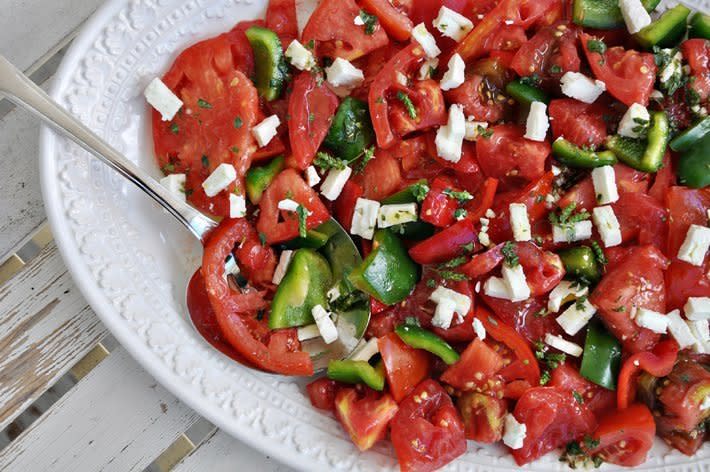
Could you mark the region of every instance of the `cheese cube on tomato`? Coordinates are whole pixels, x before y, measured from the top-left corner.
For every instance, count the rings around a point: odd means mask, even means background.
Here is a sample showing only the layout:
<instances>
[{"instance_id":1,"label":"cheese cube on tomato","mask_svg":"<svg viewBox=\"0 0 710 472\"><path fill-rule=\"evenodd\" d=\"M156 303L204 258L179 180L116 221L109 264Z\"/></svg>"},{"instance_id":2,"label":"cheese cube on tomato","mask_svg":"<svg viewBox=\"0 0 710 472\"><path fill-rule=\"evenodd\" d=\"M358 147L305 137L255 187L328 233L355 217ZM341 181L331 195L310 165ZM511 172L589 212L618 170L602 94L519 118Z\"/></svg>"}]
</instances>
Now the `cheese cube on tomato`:
<instances>
[{"instance_id":1,"label":"cheese cube on tomato","mask_svg":"<svg viewBox=\"0 0 710 472\"><path fill-rule=\"evenodd\" d=\"M445 298L438 302L431 322L433 327L438 327L442 329L448 329L450 326L456 311L456 304L452 299Z\"/></svg>"},{"instance_id":2,"label":"cheese cube on tomato","mask_svg":"<svg viewBox=\"0 0 710 472\"><path fill-rule=\"evenodd\" d=\"M178 97L163 83L161 79L156 77L149 84L144 91L144 95L148 103L157 111L161 114L162 121L171 121L183 105L182 100Z\"/></svg>"},{"instance_id":3,"label":"cheese cube on tomato","mask_svg":"<svg viewBox=\"0 0 710 472\"><path fill-rule=\"evenodd\" d=\"M547 114L547 106L544 102L535 101L531 103L526 123L526 132L524 137L529 140L541 142L545 141L549 125L549 120Z\"/></svg>"},{"instance_id":4,"label":"cheese cube on tomato","mask_svg":"<svg viewBox=\"0 0 710 472\"><path fill-rule=\"evenodd\" d=\"M668 330L673 338L675 339L681 349L684 349L693 345L696 343L696 339L692 333L686 321L681 318L680 311L676 309L666 315L668 323Z\"/></svg>"},{"instance_id":5,"label":"cheese cube on tomato","mask_svg":"<svg viewBox=\"0 0 710 472\"><path fill-rule=\"evenodd\" d=\"M525 423L519 423L512 413L507 413L505 417L503 440L504 444L513 449L522 449L526 435L527 428Z\"/></svg>"},{"instance_id":6,"label":"cheese cube on tomato","mask_svg":"<svg viewBox=\"0 0 710 472\"><path fill-rule=\"evenodd\" d=\"M510 222L515 241L531 241L531 228L528 216L527 207L525 204L517 203L510 203L509 208Z\"/></svg>"},{"instance_id":7,"label":"cheese cube on tomato","mask_svg":"<svg viewBox=\"0 0 710 472\"><path fill-rule=\"evenodd\" d=\"M307 184L311 187L313 187L319 183L320 183L321 179L315 167L311 165L311 166L307 167L305 173L306 171L306 178Z\"/></svg>"},{"instance_id":8,"label":"cheese cube on tomato","mask_svg":"<svg viewBox=\"0 0 710 472\"><path fill-rule=\"evenodd\" d=\"M289 45L284 54L289 59L291 64L296 68L300 70L311 70L316 65L314 57L311 51L302 45L299 41L294 39Z\"/></svg>"},{"instance_id":9,"label":"cheese cube on tomato","mask_svg":"<svg viewBox=\"0 0 710 472\"><path fill-rule=\"evenodd\" d=\"M595 307L586 299L582 303L576 302L566 309L561 315L556 318L556 321L568 335L573 336L577 334L589 321L597 311Z\"/></svg>"},{"instance_id":10,"label":"cheese cube on tomato","mask_svg":"<svg viewBox=\"0 0 710 472\"><path fill-rule=\"evenodd\" d=\"M561 309L562 304L582 297L587 295L589 291L588 287L581 285L576 282L563 280L550 292L547 307L548 311L556 313Z\"/></svg>"},{"instance_id":11,"label":"cheese cube on tomato","mask_svg":"<svg viewBox=\"0 0 710 472\"><path fill-rule=\"evenodd\" d=\"M427 29L424 23L420 23L412 29L412 37L423 49L427 57L434 58L440 55L441 51L437 45L434 37Z\"/></svg>"},{"instance_id":12,"label":"cheese cube on tomato","mask_svg":"<svg viewBox=\"0 0 710 472\"><path fill-rule=\"evenodd\" d=\"M688 320L705 320L710 319L710 297L689 297L683 307L685 315Z\"/></svg>"},{"instance_id":13,"label":"cheese cube on tomato","mask_svg":"<svg viewBox=\"0 0 710 472\"><path fill-rule=\"evenodd\" d=\"M326 198L331 201L335 201L339 196L352 173L352 168L346 166L342 169L331 169L320 187L320 193Z\"/></svg>"},{"instance_id":14,"label":"cheese cube on tomato","mask_svg":"<svg viewBox=\"0 0 710 472\"><path fill-rule=\"evenodd\" d=\"M625 23L630 34L638 33L641 30L652 23L651 17L640 0L619 0L619 6Z\"/></svg>"},{"instance_id":15,"label":"cheese cube on tomato","mask_svg":"<svg viewBox=\"0 0 710 472\"><path fill-rule=\"evenodd\" d=\"M171 193L175 196L182 201L186 201L185 182L186 184L186 174L170 174L159 180L160 184L164 187Z\"/></svg>"},{"instance_id":16,"label":"cheese cube on tomato","mask_svg":"<svg viewBox=\"0 0 710 472\"><path fill-rule=\"evenodd\" d=\"M507 285L513 301L520 301L528 299L530 296L531 292L526 280L522 265L519 264L513 267L509 266L508 264L504 264L502 268L502 273L503 279Z\"/></svg>"},{"instance_id":17,"label":"cheese cube on tomato","mask_svg":"<svg viewBox=\"0 0 710 472\"><path fill-rule=\"evenodd\" d=\"M688 230L685 239L678 252L678 259L682 260L696 266L702 266L707 252L710 245L710 228L703 226L692 224Z\"/></svg>"},{"instance_id":18,"label":"cheese cube on tomato","mask_svg":"<svg viewBox=\"0 0 710 472\"><path fill-rule=\"evenodd\" d=\"M225 163L221 163L202 184L205 194L209 197L213 197L222 191L228 188L229 185L236 180L237 174L233 165Z\"/></svg>"},{"instance_id":19,"label":"cheese cube on tomato","mask_svg":"<svg viewBox=\"0 0 710 472\"><path fill-rule=\"evenodd\" d=\"M668 328L668 319L666 315L655 311L644 308L638 308L635 313L634 320L639 327L648 329L654 333L665 334Z\"/></svg>"},{"instance_id":20,"label":"cheese cube on tomato","mask_svg":"<svg viewBox=\"0 0 710 472\"><path fill-rule=\"evenodd\" d=\"M597 202L600 205L604 205L616 202L619 198L616 182L615 171L613 167L608 165L593 169L591 174Z\"/></svg>"},{"instance_id":21,"label":"cheese cube on tomato","mask_svg":"<svg viewBox=\"0 0 710 472\"><path fill-rule=\"evenodd\" d=\"M335 87L346 87L351 88L360 85L364 80L364 75L362 71L354 66L349 61L339 57L335 59L331 65L325 69L328 82Z\"/></svg>"},{"instance_id":22,"label":"cheese cube on tomato","mask_svg":"<svg viewBox=\"0 0 710 472\"><path fill-rule=\"evenodd\" d=\"M574 357L579 357L583 353L583 349L578 345L569 341L568 341L561 337L547 333L545 336L545 343L550 346L564 353Z\"/></svg>"},{"instance_id":23,"label":"cheese cube on tomato","mask_svg":"<svg viewBox=\"0 0 710 472\"><path fill-rule=\"evenodd\" d=\"M280 210L291 212L295 212L297 211L300 204L297 202L291 199L287 198L282 200L278 202L277 208Z\"/></svg>"},{"instance_id":24,"label":"cheese cube on tomato","mask_svg":"<svg viewBox=\"0 0 710 472\"><path fill-rule=\"evenodd\" d=\"M448 69L444 74L440 83L441 90L447 91L459 87L465 80L465 64L460 55L456 52L450 59L448 63Z\"/></svg>"},{"instance_id":25,"label":"cheese cube on tomato","mask_svg":"<svg viewBox=\"0 0 710 472\"><path fill-rule=\"evenodd\" d=\"M280 124L280 118L276 115L271 115L252 128L252 133L260 147L264 147L276 136L278 127Z\"/></svg>"},{"instance_id":26,"label":"cheese cube on tomato","mask_svg":"<svg viewBox=\"0 0 710 472\"><path fill-rule=\"evenodd\" d=\"M446 300L450 300L454 302L455 306L455 312L464 317L471 310L471 298L468 296L455 291L443 286L438 286L432 293L429 299L438 304Z\"/></svg>"},{"instance_id":27,"label":"cheese cube on tomato","mask_svg":"<svg viewBox=\"0 0 710 472\"><path fill-rule=\"evenodd\" d=\"M605 83L598 80L593 80L581 73L568 71L561 77L561 85L562 93L567 96L589 104L593 103L606 89Z\"/></svg>"},{"instance_id":28,"label":"cheese cube on tomato","mask_svg":"<svg viewBox=\"0 0 710 472\"><path fill-rule=\"evenodd\" d=\"M237 218L242 218L246 216L246 198L242 195L237 195L233 193L229 193L229 200L230 218L234 219Z\"/></svg>"},{"instance_id":29,"label":"cheese cube on tomato","mask_svg":"<svg viewBox=\"0 0 710 472\"><path fill-rule=\"evenodd\" d=\"M287 271L293 256L293 250L284 250L281 254L277 267L275 269L272 279L272 283L276 285L280 284Z\"/></svg>"},{"instance_id":30,"label":"cheese cube on tomato","mask_svg":"<svg viewBox=\"0 0 710 472\"><path fill-rule=\"evenodd\" d=\"M380 203L376 201L363 198L358 198L354 210L351 225L351 234L360 236L364 239L370 240L374 237L374 232L380 208Z\"/></svg>"},{"instance_id":31,"label":"cheese cube on tomato","mask_svg":"<svg viewBox=\"0 0 710 472\"><path fill-rule=\"evenodd\" d=\"M439 30L442 35L450 38L458 42L462 40L474 27L473 23L466 17L455 11L450 9L445 6L442 6L439 11L438 15L433 22L433 26Z\"/></svg>"},{"instance_id":32,"label":"cheese cube on tomato","mask_svg":"<svg viewBox=\"0 0 710 472\"><path fill-rule=\"evenodd\" d=\"M455 163L459 161L461 157L463 140L466 132L465 118L464 117L462 105L453 104L449 109L448 123L437 130L435 141L438 156L447 161Z\"/></svg>"},{"instance_id":33,"label":"cheese cube on tomato","mask_svg":"<svg viewBox=\"0 0 710 472\"><path fill-rule=\"evenodd\" d=\"M487 334L485 328L483 324L478 318L474 318L472 324L474 332L479 339L484 340L485 340Z\"/></svg>"},{"instance_id":34,"label":"cheese cube on tomato","mask_svg":"<svg viewBox=\"0 0 710 472\"><path fill-rule=\"evenodd\" d=\"M367 342L361 341L362 344L358 345L349 358L350 360L357 361L368 361L375 355L379 352L378 339L377 337L371 337Z\"/></svg>"},{"instance_id":35,"label":"cheese cube on tomato","mask_svg":"<svg viewBox=\"0 0 710 472\"><path fill-rule=\"evenodd\" d=\"M405 223L417 221L418 217L417 212L417 207L416 203L407 203L405 204L390 204L381 206L378 213L378 226L381 228L385 228Z\"/></svg>"},{"instance_id":36,"label":"cheese cube on tomato","mask_svg":"<svg viewBox=\"0 0 710 472\"><path fill-rule=\"evenodd\" d=\"M316 305L312 310L312 314L321 336L326 344L330 344L337 340L338 336L338 331L331 317L331 314L320 305Z\"/></svg>"},{"instance_id":37,"label":"cheese cube on tomato","mask_svg":"<svg viewBox=\"0 0 710 472\"><path fill-rule=\"evenodd\" d=\"M574 223L568 227L563 227L555 225L552 227L553 231L553 241L557 243L574 242L589 239L592 235L592 222L588 220L585 220Z\"/></svg>"},{"instance_id":38,"label":"cheese cube on tomato","mask_svg":"<svg viewBox=\"0 0 710 472\"><path fill-rule=\"evenodd\" d=\"M512 300L513 296L508 285L504 279L497 277L493 276L488 278L484 284L483 290L486 295L495 298L505 299L508 300Z\"/></svg>"},{"instance_id":39,"label":"cheese cube on tomato","mask_svg":"<svg viewBox=\"0 0 710 472\"><path fill-rule=\"evenodd\" d=\"M619 135L635 139L644 137L646 134L645 130L650 122L650 115L646 107L637 103L633 103L627 110L621 120L618 127L618 133Z\"/></svg>"},{"instance_id":40,"label":"cheese cube on tomato","mask_svg":"<svg viewBox=\"0 0 710 472\"><path fill-rule=\"evenodd\" d=\"M618 220L611 206L595 207L592 213L592 219L595 225L605 247L611 247L616 246L622 243L622 237Z\"/></svg>"}]
</instances>

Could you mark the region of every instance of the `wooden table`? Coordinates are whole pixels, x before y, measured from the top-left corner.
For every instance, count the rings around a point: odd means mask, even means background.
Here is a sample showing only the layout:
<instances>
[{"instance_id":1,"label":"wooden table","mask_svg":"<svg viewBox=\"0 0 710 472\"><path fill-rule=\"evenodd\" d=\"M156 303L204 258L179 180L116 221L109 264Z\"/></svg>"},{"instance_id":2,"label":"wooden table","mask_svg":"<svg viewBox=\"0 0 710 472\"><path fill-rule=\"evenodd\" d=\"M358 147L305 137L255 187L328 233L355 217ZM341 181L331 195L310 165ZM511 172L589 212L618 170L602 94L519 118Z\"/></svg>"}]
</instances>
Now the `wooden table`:
<instances>
[{"instance_id":1,"label":"wooden table","mask_svg":"<svg viewBox=\"0 0 710 472\"><path fill-rule=\"evenodd\" d=\"M97 470L134 471L178 471L289 470L218 430L155 382L111 337L77 290L63 263L48 231L39 187L38 154L39 123L27 113L2 100L0 110L0 430L4 430L0 438L0 471L93 471ZM0 52L46 89L64 51L84 22L100 4L102 0L0 0Z\"/></svg>"}]
</instances>

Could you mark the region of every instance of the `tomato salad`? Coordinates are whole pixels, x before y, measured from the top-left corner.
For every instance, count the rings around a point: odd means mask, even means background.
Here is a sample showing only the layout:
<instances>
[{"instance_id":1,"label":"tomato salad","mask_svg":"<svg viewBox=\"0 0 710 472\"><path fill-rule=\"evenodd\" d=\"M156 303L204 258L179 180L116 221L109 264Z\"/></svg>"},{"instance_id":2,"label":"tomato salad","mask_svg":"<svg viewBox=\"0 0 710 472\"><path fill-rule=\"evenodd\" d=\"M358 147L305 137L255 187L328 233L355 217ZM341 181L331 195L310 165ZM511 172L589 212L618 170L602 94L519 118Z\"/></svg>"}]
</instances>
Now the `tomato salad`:
<instances>
[{"instance_id":1,"label":"tomato salad","mask_svg":"<svg viewBox=\"0 0 710 472\"><path fill-rule=\"evenodd\" d=\"M167 188L222 222L206 241L203 264L191 282L188 299L195 326L210 343L241 363L283 375L312 376L316 369L307 342L344 343L352 355L327 364L327 374L306 387L314 407L333 413L361 451L390 437L402 471L433 470L465 453L468 440L502 444L521 466L555 449L569 465L642 465L656 435L689 456L704 443L710 414L710 258L710 116L710 17L681 6L654 13L659 0L321 0L306 24L299 27L294 0L270 0L265 20L239 22L232 30L188 47L179 55L167 73L148 87L155 151ZM354 312L372 314L363 339L338 329L339 321ZM353 254L347 250L345 228L358 246Z\"/></svg>"}]
</instances>

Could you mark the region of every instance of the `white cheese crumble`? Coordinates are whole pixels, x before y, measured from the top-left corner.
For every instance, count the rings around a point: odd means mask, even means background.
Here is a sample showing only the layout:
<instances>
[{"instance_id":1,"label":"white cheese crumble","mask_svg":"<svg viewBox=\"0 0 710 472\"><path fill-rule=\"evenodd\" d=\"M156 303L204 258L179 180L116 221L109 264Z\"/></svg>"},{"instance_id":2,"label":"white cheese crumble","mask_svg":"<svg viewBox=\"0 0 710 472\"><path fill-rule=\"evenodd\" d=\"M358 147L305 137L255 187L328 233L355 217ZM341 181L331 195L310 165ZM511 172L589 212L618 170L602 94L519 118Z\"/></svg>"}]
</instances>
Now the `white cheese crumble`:
<instances>
[{"instance_id":1,"label":"white cheese crumble","mask_svg":"<svg viewBox=\"0 0 710 472\"><path fill-rule=\"evenodd\" d=\"M339 196L352 173L352 168L346 166L342 169L331 169L322 184L319 192L326 198L331 201L336 200Z\"/></svg>"},{"instance_id":2,"label":"white cheese crumble","mask_svg":"<svg viewBox=\"0 0 710 472\"><path fill-rule=\"evenodd\" d=\"M244 196L231 193L230 192L229 197L230 219L241 218L246 217L246 200Z\"/></svg>"},{"instance_id":3,"label":"white cheese crumble","mask_svg":"<svg viewBox=\"0 0 710 472\"><path fill-rule=\"evenodd\" d=\"M427 58L422 64L419 70L418 77L416 77L420 80L424 80L432 78L437 67L439 63L439 59L436 57L432 58Z\"/></svg>"},{"instance_id":4,"label":"white cheese crumble","mask_svg":"<svg viewBox=\"0 0 710 472\"><path fill-rule=\"evenodd\" d=\"M325 68L328 82L335 87L344 87L351 88L360 85L364 80L364 75L362 71L354 66L349 61L342 58L336 58L334 62L329 67Z\"/></svg>"},{"instance_id":5,"label":"white cheese crumble","mask_svg":"<svg viewBox=\"0 0 710 472\"><path fill-rule=\"evenodd\" d=\"M299 341L304 341L320 337L320 332L316 324L312 324L297 328L297 336Z\"/></svg>"},{"instance_id":6,"label":"white cheese crumble","mask_svg":"<svg viewBox=\"0 0 710 472\"><path fill-rule=\"evenodd\" d=\"M504 299L508 300L512 300L513 296L507 283L503 279L498 277L492 276L487 279L484 284L483 289L485 294L490 297Z\"/></svg>"},{"instance_id":7,"label":"white cheese crumble","mask_svg":"<svg viewBox=\"0 0 710 472\"><path fill-rule=\"evenodd\" d=\"M456 52L450 59L448 63L448 69L444 74L440 83L440 86L442 90L446 91L457 88L465 82L465 64L460 55Z\"/></svg>"},{"instance_id":8,"label":"white cheese crumble","mask_svg":"<svg viewBox=\"0 0 710 472\"><path fill-rule=\"evenodd\" d=\"M427 57L432 58L439 56L441 51L437 45L434 37L427 29L424 23L420 23L413 28L412 33L412 37L423 49Z\"/></svg>"},{"instance_id":9,"label":"white cheese crumble","mask_svg":"<svg viewBox=\"0 0 710 472\"><path fill-rule=\"evenodd\" d=\"M350 360L357 361L368 361L375 355L379 352L378 338L374 337L367 340L369 341L363 343L356 348L349 358Z\"/></svg>"},{"instance_id":10,"label":"white cheese crumble","mask_svg":"<svg viewBox=\"0 0 710 472\"><path fill-rule=\"evenodd\" d=\"M592 235L592 222L588 220L572 223L571 227L563 227L555 225L552 227L553 231L553 240L555 243L574 242L589 239Z\"/></svg>"},{"instance_id":11,"label":"white cheese crumble","mask_svg":"<svg viewBox=\"0 0 710 472\"><path fill-rule=\"evenodd\" d=\"M692 224L688 230L685 239L678 252L678 259L697 266L702 266L707 252L710 245L710 228L703 226Z\"/></svg>"},{"instance_id":12,"label":"white cheese crumble","mask_svg":"<svg viewBox=\"0 0 710 472\"><path fill-rule=\"evenodd\" d=\"M688 320L705 320L710 319L710 297L689 297L686 302L683 308L685 315Z\"/></svg>"},{"instance_id":13,"label":"white cheese crumble","mask_svg":"<svg viewBox=\"0 0 710 472\"><path fill-rule=\"evenodd\" d=\"M505 417L503 440L504 444L513 449L521 449L523 446L527 429L525 423L519 423L513 415L512 413L507 413Z\"/></svg>"},{"instance_id":14,"label":"white cheese crumble","mask_svg":"<svg viewBox=\"0 0 710 472\"><path fill-rule=\"evenodd\" d=\"M149 84L144 91L144 95L148 103L157 111L161 114L162 121L171 121L183 105L182 100L178 97L163 83L161 79L156 77Z\"/></svg>"},{"instance_id":15,"label":"white cheese crumble","mask_svg":"<svg viewBox=\"0 0 710 472\"><path fill-rule=\"evenodd\" d=\"M311 51L302 45L298 40L294 39L287 48L284 54L290 61L291 64L296 68L303 71L311 70L316 64L314 57Z\"/></svg>"},{"instance_id":16,"label":"white cheese crumble","mask_svg":"<svg viewBox=\"0 0 710 472\"><path fill-rule=\"evenodd\" d=\"M544 102L535 101L531 103L526 123L526 132L524 137L529 140L541 142L545 141L548 129L549 129L549 121L547 113L547 106Z\"/></svg>"},{"instance_id":17,"label":"white cheese crumble","mask_svg":"<svg viewBox=\"0 0 710 472\"><path fill-rule=\"evenodd\" d=\"M449 109L448 123L437 130L435 141L438 156L447 161L457 163L461 157L463 140L466 132L465 120L462 105L454 104Z\"/></svg>"},{"instance_id":18,"label":"white cheese crumble","mask_svg":"<svg viewBox=\"0 0 710 472\"><path fill-rule=\"evenodd\" d=\"M600 205L604 205L616 202L619 198L618 188L617 190L615 171L613 167L608 165L593 169L591 174L597 202Z\"/></svg>"},{"instance_id":19,"label":"white cheese crumble","mask_svg":"<svg viewBox=\"0 0 710 472\"><path fill-rule=\"evenodd\" d=\"M433 21L433 26L439 30L442 35L450 38L458 42L462 40L473 28L473 24L469 19L455 11L450 9L445 6L442 6L439 11L438 16Z\"/></svg>"},{"instance_id":20,"label":"white cheese crumble","mask_svg":"<svg viewBox=\"0 0 710 472\"><path fill-rule=\"evenodd\" d=\"M186 201L185 183L186 183L186 174L170 174L160 179L159 183L180 200L182 201Z\"/></svg>"},{"instance_id":21,"label":"white cheese crumble","mask_svg":"<svg viewBox=\"0 0 710 472\"><path fill-rule=\"evenodd\" d=\"M237 174L233 165L225 163L221 163L202 184L205 194L209 197L213 197L227 188L230 184L236 180Z\"/></svg>"},{"instance_id":22,"label":"white cheese crumble","mask_svg":"<svg viewBox=\"0 0 710 472\"><path fill-rule=\"evenodd\" d=\"M360 236L364 239L371 240L373 237L380 207L380 203L376 201L363 198L361 197L357 199L351 224L351 234Z\"/></svg>"},{"instance_id":23,"label":"white cheese crumble","mask_svg":"<svg viewBox=\"0 0 710 472\"><path fill-rule=\"evenodd\" d=\"M473 117L468 117L468 118L465 124L465 132L464 139L468 141L477 141L478 139L488 127L489 125L487 122L475 121Z\"/></svg>"},{"instance_id":24,"label":"white cheese crumble","mask_svg":"<svg viewBox=\"0 0 710 472\"><path fill-rule=\"evenodd\" d=\"M582 303L576 302L567 308L561 315L556 318L557 322L568 335L573 336L577 334L589 321L597 311L595 307L586 299Z\"/></svg>"},{"instance_id":25,"label":"white cheese crumble","mask_svg":"<svg viewBox=\"0 0 710 472\"><path fill-rule=\"evenodd\" d=\"M295 212L297 211L300 204L297 202L291 199L286 198L278 202L277 207L280 210L291 212Z\"/></svg>"},{"instance_id":26,"label":"white cheese crumble","mask_svg":"<svg viewBox=\"0 0 710 472\"><path fill-rule=\"evenodd\" d=\"M622 237L619 222L611 206L595 207L592 212L592 219L595 225L605 247L613 247L622 243Z\"/></svg>"},{"instance_id":27,"label":"white cheese crumble","mask_svg":"<svg viewBox=\"0 0 710 472\"><path fill-rule=\"evenodd\" d=\"M606 89L605 83L598 80L593 80L583 74L577 72L567 71L561 78L561 85L562 93L567 96L589 104L594 102Z\"/></svg>"},{"instance_id":28,"label":"white cheese crumble","mask_svg":"<svg viewBox=\"0 0 710 472\"><path fill-rule=\"evenodd\" d=\"M511 301L522 301L528 299L531 293L529 286L528 286L522 265L519 264L513 267L509 266L508 264L504 264L502 268L502 273L503 279L508 287L510 295L512 296Z\"/></svg>"},{"instance_id":29,"label":"white cheese crumble","mask_svg":"<svg viewBox=\"0 0 710 472\"><path fill-rule=\"evenodd\" d=\"M655 311L644 308L639 308L635 311L634 320L639 327L648 329L654 333L665 334L667 331L669 322L666 315Z\"/></svg>"},{"instance_id":30,"label":"white cheese crumble","mask_svg":"<svg viewBox=\"0 0 710 472\"><path fill-rule=\"evenodd\" d=\"M571 281L563 280L550 292L547 307L548 311L556 313L560 310L563 304L577 299L587 295L589 291L588 287Z\"/></svg>"},{"instance_id":31,"label":"white cheese crumble","mask_svg":"<svg viewBox=\"0 0 710 472\"><path fill-rule=\"evenodd\" d=\"M583 353L583 349L578 345L569 341L568 341L561 337L547 333L545 336L545 343L550 346L564 353L574 357L579 357Z\"/></svg>"},{"instance_id":32,"label":"white cheese crumble","mask_svg":"<svg viewBox=\"0 0 710 472\"><path fill-rule=\"evenodd\" d=\"M673 338L674 338L679 345L681 350L694 345L697 341L686 322L680 317L680 311L676 309L666 315L668 323L668 330Z\"/></svg>"},{"instance_id":33,"label":"white cheese crumble","mask_svg":"<svg viewBox=\"0 0 710 472\"><path fill-rule=\"evenodd\" d=\"M276 136L278 127L280 124L280 120L278 116L274 114L266 118L257 125L252 128L252 133L260 147L264 147Z\"/></svg>"},{"instance_id":34,"label":"white cheese crumble","mask_svg":"<svg viewBox=\"0 0 710 472\"><path fill-rule=\"evenodd\" d=\"M483 324L478 318L474 318L472 324L474 332L479 339L484 340L485 340L487 334L485 328Z\"/></svg>"},{"instance_id":35,"label":"white cheese crumble","mask_svg":"<svg viewBox=\"0 0 710 472\"><path fill-rule=\"evenodd\" d=\"M312 314L321 336L326 344L330 344L337 340L338 336L338 331L328 311L320 305L316 305L312 310Z\"/></svg>"},{"instance_id":36,"label":"white cheese crumble","mask_svg":"<svg viewBox=\"0 0 710 472\"><path fill-rule=\"evenodd\" d=\"M278 264L273 274L272 283L276 285L280 284L284 277L290 264L294 251L290 250L284 250L281 254Z\"/></svg>"},{"instance_id":37,"label":"white cheese crumble","mask_svg":"<svg viewBox=\"0 0 710 472\"><path fill-rule=\"evenodd\" d=\"M619 0L619 6L625 23L630 34L636 34L644 28L652 23L651 17L643 5L640 0Z\"/></svg>"},{"instance_id":38,"label":"white cheese crumble","mask_svg":"<svg viewBox=\"0 0 710 472\"><path fill-rule=\"evenodd\" d=\"M644 137L646 134L645 130L650 122L650 115L646 107L637 103L633 103L627 110L621 120L618 127L618 135L636 139Z\"/></svg>"},{"instance_id":39,"label":"white cheese crumble","mask_svg":"<svg viewBox=\"0 0 710 472\"><path fill-rule=\"evenodd\" d=\"M321 179L315 167L311 165L311 166L307 167L305 173L306 171L306 178L307 184L311 187L313 187L319 183L320 183Z\"/></svg>"},{"instance_id":40,"label":"white cheese crumble","mask_svg":"<svg viewBox=\"0 0 710 472\"><path fill-rule=\"evenodd\" d=\"M405 223L417 221L418 217L417 212L417 207L416 203L407 203L403 204L394 204L382 205L379 210L378 217L378 226L381 228L385 228Z\"/></svg>"},{"instance_id":41,"label":"white cheese crumble","mask_svg":"<svg viewBox=\"0 0 710 472\"><path fill-rule=\"evenodd\" d=\"M517 203L511 203L509 206L509 218L515 241L531 241L531 228L528 216L527 207L525 204Z\"/></svg>"}]
</instances>

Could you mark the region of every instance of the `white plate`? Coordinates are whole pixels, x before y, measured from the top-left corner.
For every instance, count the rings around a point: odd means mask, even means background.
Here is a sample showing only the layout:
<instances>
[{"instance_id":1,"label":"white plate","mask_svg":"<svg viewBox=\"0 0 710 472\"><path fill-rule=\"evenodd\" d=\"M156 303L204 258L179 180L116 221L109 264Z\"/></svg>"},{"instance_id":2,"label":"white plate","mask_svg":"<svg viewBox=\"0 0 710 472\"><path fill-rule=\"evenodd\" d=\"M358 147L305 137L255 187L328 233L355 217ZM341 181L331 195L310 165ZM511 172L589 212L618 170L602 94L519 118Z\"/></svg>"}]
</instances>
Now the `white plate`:
<instances>
[{"instance_id":1,"label":"white plate","mask_svg":"<svg viewBox=\"0 0 710 472\"><path fill-rule=\"evenodd\" d=\"M124 180L70 142L44 129L41 136L40 167L45 206L58 247L77 285L99 317L124 346L157 380L191 407L230 434L293 467L308 470L370 470L397 469L391 447L385 441L367 453L358 452L333 417L312 408L303 389L304 382L256 372L242 367L211 348L188 323L183 297L187 280L199 262L200 250L180 226ZM57 74L52 91L53 97L129 158L160 178L160 172L153 158L148 110L140 92L155 75L162 75L178 52L198 40L226 31L238 21L262 17L267 0L110 0L93 16L69 50ZM505 449L470 443L468 453L448 467L452 470L502 470L517 468ZM686 471L710 468L708 445L690 459L658 443L643 469ZM563 469L555 452L525 468L542 471Z\"/></svg>"}]
</instances>

